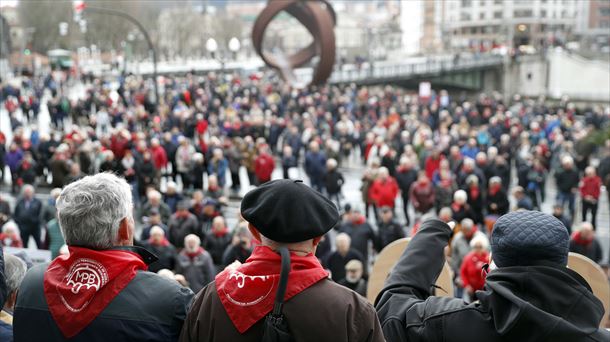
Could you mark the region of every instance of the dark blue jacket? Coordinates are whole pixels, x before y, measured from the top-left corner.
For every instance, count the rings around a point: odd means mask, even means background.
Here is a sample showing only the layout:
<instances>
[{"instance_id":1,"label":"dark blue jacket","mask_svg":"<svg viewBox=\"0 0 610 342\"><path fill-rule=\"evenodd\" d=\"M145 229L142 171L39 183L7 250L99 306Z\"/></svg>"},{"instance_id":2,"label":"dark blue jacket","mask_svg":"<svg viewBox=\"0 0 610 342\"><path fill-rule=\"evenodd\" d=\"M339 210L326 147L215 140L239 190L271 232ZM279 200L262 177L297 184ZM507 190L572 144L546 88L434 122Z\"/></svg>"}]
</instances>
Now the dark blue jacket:
<instances>
[{"instance_id":1,"label":"dark blue jacket","mask_svg":"<svg viewBox=\"0 0 610 342\"><path fill-rule=\"evenodd\" d=\"M104 341L176 341L179 336L182 326L193 297L193 292L171 280L147 271L138 271L135 277L91 323L69 341L87 342ZM44 264L36 266L29 270L21 286L14 314L13 328L15 341L66 341L50 313L43 290L43 278L48 265ZM138 248L138 253L152 255Z\"/></svg>"},{"instance_id":2,"label":"dark blue jacket","mask_svg":"<svg viewBox=\"0 0 610 342\"><path fill-rule=\"evenodd\" d=\"M7 291L5 275L4 266L4 256L3 252L2 245L0 245L0 311L4 304L8 295Z\"/></svg>"}]
</instances>

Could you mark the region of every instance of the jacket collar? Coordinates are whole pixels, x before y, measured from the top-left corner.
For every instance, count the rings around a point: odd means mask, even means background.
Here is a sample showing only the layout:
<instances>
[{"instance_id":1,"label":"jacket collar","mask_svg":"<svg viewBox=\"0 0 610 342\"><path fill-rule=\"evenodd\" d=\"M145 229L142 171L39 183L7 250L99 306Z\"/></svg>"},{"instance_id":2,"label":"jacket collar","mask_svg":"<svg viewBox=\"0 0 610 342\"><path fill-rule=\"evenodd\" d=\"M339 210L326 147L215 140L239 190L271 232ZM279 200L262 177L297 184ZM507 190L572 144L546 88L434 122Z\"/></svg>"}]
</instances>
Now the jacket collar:
<instances>
[{"instance_id":1,"label":"jacket collar","mask_svg":"<svg viewBox=\"0 0 610 342\"><path fill-rule=\"evenodd\" d=\"M157 256L146 249L142 247L136 246L115 246L108 249L111 250L119 250L131 252L138 254L143 260L146 264L147 265L149 265L155 262L159 259Z\"/></svg>"}]
</instances>

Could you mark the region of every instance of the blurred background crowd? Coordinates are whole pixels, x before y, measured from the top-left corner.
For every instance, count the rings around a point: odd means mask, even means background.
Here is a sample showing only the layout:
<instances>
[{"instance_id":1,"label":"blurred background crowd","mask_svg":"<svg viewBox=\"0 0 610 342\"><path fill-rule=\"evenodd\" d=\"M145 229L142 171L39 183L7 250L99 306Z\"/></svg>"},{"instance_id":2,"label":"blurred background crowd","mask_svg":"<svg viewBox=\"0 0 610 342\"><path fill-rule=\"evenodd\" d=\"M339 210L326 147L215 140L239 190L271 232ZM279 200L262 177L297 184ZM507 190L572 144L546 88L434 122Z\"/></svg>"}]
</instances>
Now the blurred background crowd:
<instances>
[{"instance_id":1,"label":"blurred background crowd","mask_svg":"<svg viewBox=\"0 0 610 342\"><path fill-rule=\"evenodd\" d=\"M467 297L484 284L480 270L489 250L488 236L497 217L516 209L541 210L557 216L572 234L570 249L603 265L608 263L609 202L610 170L609 108L594 105L577 108L574 103L516 96L506 99L496 92L473 97L438 89L426 98L400 87L351 85L293 88L267 74L214 74L165 77L161 101L156 109L151 83L130 74L113 79L84 75L78 80L68 73L56 72L43 76L1 83L2 127L0 134L0 242L3 246L48 249L53 257L66 252L53 206L62 186L93 173L112 172L124 177L131 184L137 223L137 244L146 247L161 258L149 270L173 277L197 292L228 264L246 261L255 243L239 213L239 200L250 188L276 178L305 179L307 183L334 201L343 215L342 221L325 236L316 253L334 280L364 295L370 267L377 253L396 239L416 234L421 220L431 217L458 222L462 231L453 239L448 255L458 296Z\"/></svg>"}]
</instances>

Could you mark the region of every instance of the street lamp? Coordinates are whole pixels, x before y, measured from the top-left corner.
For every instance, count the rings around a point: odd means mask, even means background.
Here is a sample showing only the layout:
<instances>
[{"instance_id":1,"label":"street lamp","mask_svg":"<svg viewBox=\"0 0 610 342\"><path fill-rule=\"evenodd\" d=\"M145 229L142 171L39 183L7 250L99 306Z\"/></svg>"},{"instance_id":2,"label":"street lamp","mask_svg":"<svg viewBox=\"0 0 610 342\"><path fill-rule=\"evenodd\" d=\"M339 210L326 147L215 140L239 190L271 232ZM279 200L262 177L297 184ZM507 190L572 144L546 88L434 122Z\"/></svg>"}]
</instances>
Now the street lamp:
<instances>
[{"instance_id":1,"label":"street lamp","mask_svg":"<svg viewBox=\"0 0 610 342\"><path fill-rule=\"evenodd\" d=\"M229 49L233 54L233 59L236 60L237 58L237 53L239 50L241 46L240 42L236 37L232 37L229 42L228 45Z\"/></svg>"},{"instance_id":2,"label":"street lamp","mask_svg":"<svg viewBox=\"0 0 610 342\"><path fill-rule=\"evenodd\" d=\"M212 58L216 59L215 58L216 56L216 52L218 49L218 45L215 39L213 38L209 38L206 42L206 50L211 53Z\"/></svg>"}]
</instances>

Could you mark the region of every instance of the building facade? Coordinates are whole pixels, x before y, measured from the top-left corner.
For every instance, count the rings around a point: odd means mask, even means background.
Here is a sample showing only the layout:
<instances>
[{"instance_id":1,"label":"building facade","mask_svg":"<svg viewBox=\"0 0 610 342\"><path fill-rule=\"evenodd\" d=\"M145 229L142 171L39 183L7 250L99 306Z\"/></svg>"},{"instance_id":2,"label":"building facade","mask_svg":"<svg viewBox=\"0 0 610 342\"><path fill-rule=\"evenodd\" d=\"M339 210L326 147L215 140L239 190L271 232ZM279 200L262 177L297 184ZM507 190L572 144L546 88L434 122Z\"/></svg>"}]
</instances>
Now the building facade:
<instances>
[{"instance_id":1,"label":"building facade","mask_svg":"<svg viewBox=\"0 0 610 342\"><path fill-rule=\"evenodd\" d=\"M501 46L509 48L517 48L521 46L528 46L538 50L551 45L561 45L574 36L579 18L583 15L578 10L580 4L589 1L573 0L449 0L444 2L444 23L443 28L445 47L455 49L466 49L484 51Z\"/></svg>"}]
</instances>

